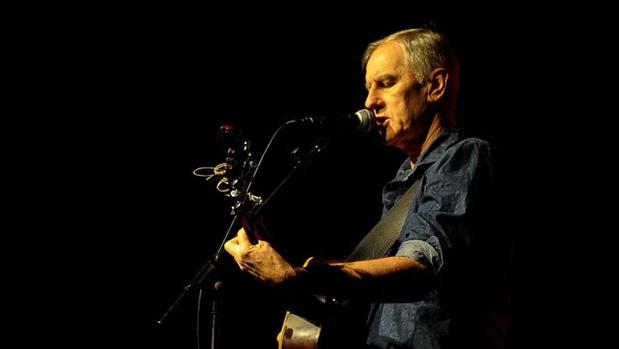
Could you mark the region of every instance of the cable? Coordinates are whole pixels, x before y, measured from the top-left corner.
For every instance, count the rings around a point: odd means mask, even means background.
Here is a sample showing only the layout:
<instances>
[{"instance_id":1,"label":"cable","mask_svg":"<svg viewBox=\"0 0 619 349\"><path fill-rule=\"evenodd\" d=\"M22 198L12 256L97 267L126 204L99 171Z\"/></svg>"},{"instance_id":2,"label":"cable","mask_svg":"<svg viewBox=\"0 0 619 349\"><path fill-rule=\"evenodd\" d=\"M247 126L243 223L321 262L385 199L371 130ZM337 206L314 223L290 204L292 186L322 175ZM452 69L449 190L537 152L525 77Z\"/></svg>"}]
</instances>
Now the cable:
<instances>
[{"instance_id":1,"label":"cable","mask_svg":"<svg viewBox=\"0 0 619 349\"><path fill-rule=\"evenodd\" d=\"M201 287L199 290L198 297L196 321L196 341L197 349L200 349L200 317L202 300L203 290Z\"/></svg>"},{"instance_id":2,"label":"cable","mask_svg":"<svg viewBox=\"0 0 619 349\"><path fill-rule=\"evenodd\" d=\"M268 151L274 140L280 131L285 127L298 122L298 120L289 120L280 126L273 134L261 156L252 176L247 186L246 191L249 192L251 188L251 186L253 182L256 177L262 163Z\"/></svg>"}]
</instances>

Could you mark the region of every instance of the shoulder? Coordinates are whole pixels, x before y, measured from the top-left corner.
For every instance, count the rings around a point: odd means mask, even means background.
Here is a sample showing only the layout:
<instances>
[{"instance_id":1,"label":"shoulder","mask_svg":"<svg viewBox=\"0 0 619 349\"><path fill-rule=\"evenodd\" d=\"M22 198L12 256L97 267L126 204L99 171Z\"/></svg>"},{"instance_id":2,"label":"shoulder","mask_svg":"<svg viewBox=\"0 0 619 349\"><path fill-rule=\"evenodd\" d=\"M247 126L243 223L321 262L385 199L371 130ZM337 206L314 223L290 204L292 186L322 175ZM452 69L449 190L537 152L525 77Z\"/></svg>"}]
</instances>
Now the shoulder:
<instances>
[{"instance_id":1,"label":"shoulder","mask_svg":"<svg viewBox=\"0 0 619 349\"><path fill-rule=\"evenodd\" d=\"M485 140L479 138L458 136L458 137L445 145L443 155L438 162L438 166L440 167L448 165L450 167L474 167L481 164L491 164L494 156L495 149L492 144Z\"/></svg>"},{"instance_id":2,"label":"shoulder","mask_svg":"<svg viewBox=\"0 0 619 349\"><path fill-rule=\"evenodd\" d=\"M456 140L448 145L446 149L447 151L452 153L465 151L473 153L482 152L492 152L494 147L487 141L479 138L473 137L469 137L459 136Z\"/></svg>"}]
</instances>

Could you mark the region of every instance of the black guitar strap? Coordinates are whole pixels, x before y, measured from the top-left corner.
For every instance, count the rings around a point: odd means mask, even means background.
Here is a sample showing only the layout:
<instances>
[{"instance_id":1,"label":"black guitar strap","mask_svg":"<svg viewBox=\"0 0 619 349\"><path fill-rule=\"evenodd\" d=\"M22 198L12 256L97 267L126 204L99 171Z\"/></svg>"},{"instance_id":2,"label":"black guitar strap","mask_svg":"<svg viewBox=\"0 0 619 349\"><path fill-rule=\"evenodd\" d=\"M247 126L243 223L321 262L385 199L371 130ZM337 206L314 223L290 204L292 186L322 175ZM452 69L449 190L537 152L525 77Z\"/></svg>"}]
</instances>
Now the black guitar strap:
<instances>
[{"instance_id":1,"label":"black guitar strap","mask_svg":"<svg viewBox=\"0 0 619 349\"><path fill-rule=\"evenodd\" d=\"M364 302L345 300L340 300L338 304L337 311L332 314L322 327L321 333L318 344L318 348L323 349L358 347L364 347L366 337L360 334L368 331L368 327L377 305ZM359 243L347 259L348 261L363 260L386 257L401 231L410 206L422 179L417 179L407 191Z\"/></svg>"},{"instance_id":2,"label":"black guitar strap","mask_svg":"<svg viewBox=\"0 0 619 349\"><path fill-rule=\"evenodd\" d=\"M407 191L385 215L359 243L347 259L347 261L365 260L386 257L400 233L402 228L410 206L411 205L422 179L418 178Z\"/></svg>"}]
</instances>

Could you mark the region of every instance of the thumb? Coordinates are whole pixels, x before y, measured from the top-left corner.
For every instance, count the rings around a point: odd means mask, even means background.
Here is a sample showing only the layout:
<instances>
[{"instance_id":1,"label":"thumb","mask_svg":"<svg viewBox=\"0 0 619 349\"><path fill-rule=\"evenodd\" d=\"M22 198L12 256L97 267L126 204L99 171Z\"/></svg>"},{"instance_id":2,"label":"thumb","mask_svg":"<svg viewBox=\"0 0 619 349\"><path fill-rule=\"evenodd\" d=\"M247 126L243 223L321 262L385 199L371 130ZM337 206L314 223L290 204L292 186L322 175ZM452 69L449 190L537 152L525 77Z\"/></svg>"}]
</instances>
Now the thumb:
<instances>
[{"instance_id":1,"label":"thumb","mask_svg":"<svg viewBox=\"0 0 619 349\"><path fill-rule=\"evenodd\" d=\"M238 237L234 237L226 242L224 245L224 249L231 255L235 258L239 253L239 246Z\"/></svg>"},{"instance_id":2,"label":"thumb","mask_svg":"<svg viewBox=\"0 0 619 349\"><path fill-rule=\"evenodd\" d=\"M243 249L245 249L252 245L248 235L244 228L242 228L238 231L237 236L239 246Z\"/></svg>"}]
</instances>

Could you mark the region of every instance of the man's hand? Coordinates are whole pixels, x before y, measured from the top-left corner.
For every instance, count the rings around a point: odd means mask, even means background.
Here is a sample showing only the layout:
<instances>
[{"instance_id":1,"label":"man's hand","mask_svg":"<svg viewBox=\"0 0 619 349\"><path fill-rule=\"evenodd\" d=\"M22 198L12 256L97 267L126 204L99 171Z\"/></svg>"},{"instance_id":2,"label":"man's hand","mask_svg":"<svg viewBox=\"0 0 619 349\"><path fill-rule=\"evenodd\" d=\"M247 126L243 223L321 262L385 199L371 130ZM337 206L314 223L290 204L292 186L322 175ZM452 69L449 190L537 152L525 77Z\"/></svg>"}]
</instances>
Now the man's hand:
<instances>
[{"instance_id":1,"label":"man's hand","mask_svg":"<svg viewBox=\"0 0 619 349\"><path fill-rule=\"evenodd\" d=\"M240 229L236 237L226 242L224 246L225 250L233 257L241 270L247 272L255 278L271 286L280 285L296 277L295 270L291 264L287 261L266 241L260 240L255 245L251 243L247 234L244 229Z\"/></svg>"}]
</instances>

